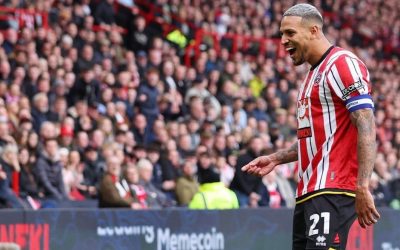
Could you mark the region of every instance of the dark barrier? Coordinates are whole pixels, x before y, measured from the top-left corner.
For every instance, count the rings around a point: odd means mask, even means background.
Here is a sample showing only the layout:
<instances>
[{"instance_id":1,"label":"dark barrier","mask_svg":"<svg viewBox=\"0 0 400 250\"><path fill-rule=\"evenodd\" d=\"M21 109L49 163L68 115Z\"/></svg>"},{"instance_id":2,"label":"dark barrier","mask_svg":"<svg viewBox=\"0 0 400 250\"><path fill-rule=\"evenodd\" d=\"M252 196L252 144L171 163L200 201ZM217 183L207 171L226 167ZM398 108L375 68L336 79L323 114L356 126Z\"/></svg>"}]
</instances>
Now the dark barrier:
<instances>
[{"instance_id":1,"label":"dark barrier","mask_svg":"<svg viewBox=\"0 0 400 250\"><path fill-rule=\"evenodd\" d=\"M376 225L374 228L374 249L391 250L400 250L400 211L393 210L384 210L380 211L381 217L380 221Z\"/></svg>"},{"instance_id":2,"label":"dark barrier","mask_svg":"<svg viewBox=\"0 0 400 250\"><path fill-rule=\"evenodd\" d=\"M58 250L87 249L127 249L138 250L142 249L161 250L215 250L219 249L236 250L291 249L292 211L287 209L274 210L270 209L247 209L224 211L191 211L183 209L143 211L120 210L75 209L73 210L48 210L23 212L13 211L0 211L0 242L15 242L24 249L54 249ZM352 228L347 249L353 250L358 249L367 250L379 249L392 250L399 249L400 243L398 222L400 221L400 212L388 210L381 211L382 219L373 229L367 230L360 229L357 225Z\"/></svg>"}]
</instances>

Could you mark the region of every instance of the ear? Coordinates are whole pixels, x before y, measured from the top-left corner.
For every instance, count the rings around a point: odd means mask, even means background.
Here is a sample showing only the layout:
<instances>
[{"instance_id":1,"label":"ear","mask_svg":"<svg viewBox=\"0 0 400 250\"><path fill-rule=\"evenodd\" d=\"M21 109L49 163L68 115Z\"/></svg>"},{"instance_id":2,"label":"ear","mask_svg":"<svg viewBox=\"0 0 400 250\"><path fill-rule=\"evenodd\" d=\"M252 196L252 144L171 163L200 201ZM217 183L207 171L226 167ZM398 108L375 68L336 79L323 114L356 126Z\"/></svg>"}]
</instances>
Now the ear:
<instances>
[{"instance_id":1,"label":"ear","mask_svg":"<svg viewBox=\"0 0 400 250\"><path fill-rule=\"evenodd\" d=\"M316 25L314 25L309 28L309 29L311 36L312 39L314 39L318 38L320 30L320 27Z\"/></svg>"}]
</instances>

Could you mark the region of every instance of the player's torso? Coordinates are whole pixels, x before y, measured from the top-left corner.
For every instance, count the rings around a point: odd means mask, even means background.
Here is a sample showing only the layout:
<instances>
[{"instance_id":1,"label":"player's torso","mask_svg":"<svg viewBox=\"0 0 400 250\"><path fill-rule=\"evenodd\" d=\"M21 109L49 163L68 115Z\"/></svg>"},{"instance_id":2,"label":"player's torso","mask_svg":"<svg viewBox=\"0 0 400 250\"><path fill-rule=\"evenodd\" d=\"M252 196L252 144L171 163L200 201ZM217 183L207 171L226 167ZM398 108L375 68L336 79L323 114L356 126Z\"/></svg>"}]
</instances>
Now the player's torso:
<instances>
[{"instance_id":1,"label":"player's torso","mask_svg":"<svg viewBox=\"0 0 400 250\"><path fill-rule=\"evenodd\" d=\"M349 160L349 154L343 154L344 149L349 150L355 150L354 146L356 142L349 143L356 138L356 130L351 124L349 117L349 113L341 99L336 96L329 85L326 74L335 58L341 50L334 48L317 67L309 72L299 90L297 108L298 132L297 130L299 153L299 172L298 170L299 183L296 197L301 196L311 192L321 190L327 188L337 188L350 189L351 187L344 180L349 173L341 170ZM350 162L355 157L350 157Z\"/></svg>"}]
</instances>

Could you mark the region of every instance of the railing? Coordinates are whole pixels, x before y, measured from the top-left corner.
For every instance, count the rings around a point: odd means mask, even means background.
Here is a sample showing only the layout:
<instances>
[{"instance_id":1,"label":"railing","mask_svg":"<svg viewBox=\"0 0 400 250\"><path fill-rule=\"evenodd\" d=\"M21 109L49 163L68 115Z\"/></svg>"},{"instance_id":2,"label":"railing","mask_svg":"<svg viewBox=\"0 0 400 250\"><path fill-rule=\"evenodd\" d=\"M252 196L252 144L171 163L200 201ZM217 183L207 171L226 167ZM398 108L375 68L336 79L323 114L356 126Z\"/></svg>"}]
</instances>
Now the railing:
<instances>
[{"instance_id":1,"label":"railing","mask_svg":"<svg viewBox=\"0 0 400 250\"><path fill-rule=\"evenodd\" d=\"M0 6L0 20L2 21L6 21L11 22L13 21L18 23L18 28L20 29L25 27L32 28L39 26L44 28L47 29L48 27L48 13L43 11L38 11L29 9L13 8L8 7Z\"/></svg>"},{"instance_id":2,"label":"railing","mask_svg":"<svg viewBox=\"0 0 400 250\"><path fill-rule=\"evenodd\" d=\"M151 3L147 0L135 0L135 3L138 8L138 13L141 15L145 17L147 23L154 22L162 26L163 30L163 34L164 36L168 34L170 32L174 30L179 28L179 27L171 23L166 22L166 21L159 17L163 15L163 11L161 7L155 5L155 4ZM200 28L198 27L192 23L184 20L177 16L173 14L169 15L169 16L172 22L186 24L189 28L195 32Z\"/></svg>"},{"instance_id":3,"label":"railing","mask_svg":"<svg viewBox=\"0 0 400 250\"><path fill-rule=\"evenodd\" d=\"M176 15L170 14L171 23L166 21L162 18L163 12L162 8L145 0L136 0L134 7L125 6L117 2L114 2L114 7L117 12L122 9L126 9L133 14L138 14L144 17L148 23L154 23L162 29L162 34L165 38L171 32L180 28L172 23L181 23L186 25L192 30L194 37L189 37L189 42L185 49L184 61L185 65L190 66L199 56L201 52L200 47L205 36L211 37L213 47L219 55L221 49L220 43L222 39L227 39L232 41L232 45L229 51L232 55L239 51L245 51L249 49L252 44L258 43L258 54L264 54L269 46L273 43L276 48L276 55L280 57L283 55L278 39L259 38L255 37L229 33L222 36L214 32L207 32L190 22L183 20ZM49 29L48 17L48 13L28 9L24 9L4 7L0 7L0 20L17 23L19 29L26 27L33 28L39 26ZM123 35L127 35L128 29L118 26L114 26L110 28L117 31ZM94 25L92 30L96 32L105 30L105 28L99 25Z\"/></svg>"},{"instance_id":4,"label":"railing","mask_svg":"<svg viewBox=\"0 0 400 250\"><path fill-rule=\"evenodd\" d=\"M212 46L215 50L218 55L221 51L221 41L225 39L231 40L231 45L229 49L230 54L233 55L239 52L247 53L252 54L249 51L252 45L258 44L257 49L257 54L264 55L267 51L268 46L275 46L275 54L277 58L283 57L285 53L282 46L280 46L280 39L268 38L262 38L229 33L222 36L215 32L206 32L200 28L196 33L194 40L185 50L184 62L186 66L192 65L191 64L192 59L196 60L199 56L201 52L200 47L203 42L204 37L211 37L213 41ZM255 57L254 55L251 57Z\"/></svg>"},{"instance_id":5,"label":"railing","mask_svg":"<svg viewBox=\"0 0 400 250\"><path fill-rule=\"evenodd\" d=\"M276 51L275 52L277 57L283 57L285 53L280 44L280 40L271 38L262 38L251 36L245 36L238 34L229 33L222 36L215 32L207 32L200 28L195 26L193 23L183 20L176 15L170 14L169 17L175 23L180 23L185 24L194 32L194 37L192 41L190 41L185 49L184 62L187 67L193 64L191 62L196 60L199 56L201 52L200 47L203 41L203 38L207 36L211 37L213 42L213 47L219 55L221 48L220 40L227 39L232 40L232 45L229 51L232 55L240 51L244 52L248 50L252 44L257 43L258 45L258 49L257 54L265 54L267 47L272 45L276 47ZM178 26L167 22L160 17L164 14L162 8L144 0L136 0L135 3L138 8L138 13L144 17L147 23L157 23L162 29L164 37L170 32L179 28Z\"/></svg>"}]
</instances>

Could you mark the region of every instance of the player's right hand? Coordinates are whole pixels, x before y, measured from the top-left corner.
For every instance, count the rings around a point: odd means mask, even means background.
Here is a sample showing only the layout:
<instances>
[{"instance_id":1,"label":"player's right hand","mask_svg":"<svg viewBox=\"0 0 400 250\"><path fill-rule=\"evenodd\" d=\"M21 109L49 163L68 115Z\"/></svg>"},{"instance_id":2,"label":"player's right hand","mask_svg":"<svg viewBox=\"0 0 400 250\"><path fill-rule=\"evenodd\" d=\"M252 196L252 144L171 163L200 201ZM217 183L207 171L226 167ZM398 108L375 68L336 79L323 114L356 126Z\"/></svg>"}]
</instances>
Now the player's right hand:
<instances>
[{"instance_id":1,"label":"player's right hand","mask_svg":"<svg viewBox=\"0 0 400 250\"><path fill-rule=\"evenodd\" d=\"M258 176L262 176L266 175L272 171L277 164L268 156L261 156L253 160L244 166L243 166L241 170L250 174L256 175Z\"/></svg>"}]
</instances>

